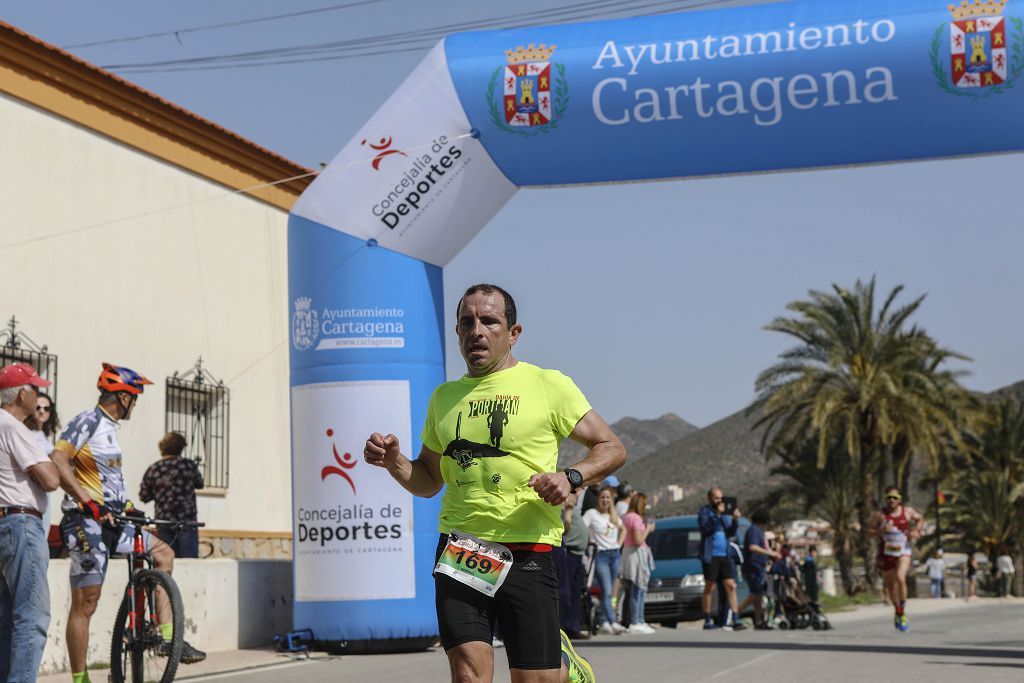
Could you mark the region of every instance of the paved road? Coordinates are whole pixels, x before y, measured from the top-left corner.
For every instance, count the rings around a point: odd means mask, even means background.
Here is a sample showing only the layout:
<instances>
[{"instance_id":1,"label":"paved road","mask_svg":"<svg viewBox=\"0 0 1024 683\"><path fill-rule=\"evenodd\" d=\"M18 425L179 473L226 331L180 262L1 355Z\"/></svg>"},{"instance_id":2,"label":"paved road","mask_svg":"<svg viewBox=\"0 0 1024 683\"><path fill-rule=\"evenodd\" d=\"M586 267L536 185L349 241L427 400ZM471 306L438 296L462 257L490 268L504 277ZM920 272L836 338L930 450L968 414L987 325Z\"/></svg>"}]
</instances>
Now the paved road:
<instances>
[{"instance_id":1,"label":"paved road","mask_svg":"<svg viewBox=\"0 0 1024 683\"><path fill-rule=\"evenodd\" d=\"M835 631L705 632L692 626L675 629L660 629L652 636L607 636L580 643L577 650L590 659L601 683L616 681L655 683L663 681L726 681L751 680L759 683L805 681L858 681L911 683L1024 681L1024 601L985 600L968 605L960 601L913 601L908 610L912 632L904 634L893 631L889 609L873 606L834 616ZM205 681L227 681L244 678L247 683L313 683L321 681L448 681L447 662L441 650L412 654L330 658L286 664L269 669L195 679ZM509 681L504 655L498 650L495 681Z\"/></svg>"}]
</instances>

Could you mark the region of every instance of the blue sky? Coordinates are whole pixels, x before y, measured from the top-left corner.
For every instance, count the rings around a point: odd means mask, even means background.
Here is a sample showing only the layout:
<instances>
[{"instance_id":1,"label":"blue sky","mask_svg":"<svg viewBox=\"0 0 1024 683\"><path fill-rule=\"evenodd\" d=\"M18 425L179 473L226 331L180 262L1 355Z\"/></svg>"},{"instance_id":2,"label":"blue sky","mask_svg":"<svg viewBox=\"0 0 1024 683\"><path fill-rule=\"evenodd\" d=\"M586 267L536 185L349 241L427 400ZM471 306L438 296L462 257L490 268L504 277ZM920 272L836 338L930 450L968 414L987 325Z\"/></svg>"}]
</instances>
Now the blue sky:
<instances>
[{"instance_id":1,"label":"blue sky","mask_svg":"<svg viewBox=\"0 0 1024 683\"><path fill-rule=\"evenodd\" d=\"M524 329L518 357L573 375L600 414L612 421L627 415L644 418L671 412L702 426L736 411L752 398L754 378L788 343L761 328L806 292L877 275L881 292L904 283L906 300L926 292L929 296L915 320L946 346L973 357L966 385L983 392L1024 379L1024 324L1020 301L1024 288L1024 204L1019 187L1024 174L1024 154L811 172L610 186L522 191L444 271L449 330L455 303L466 284L494 280L516 294ZM402 53L245 69L123 74L125 78L309 167L330 160L422 58L425 49ZM150 39L69 50L98 65L175 59L360 37L576 5L580 0L522 0L517 4L447 1L377 0L356 7L271 22ZM4 4L0 18L59 46L174 30L341 4L341 0L285 3L256 0L79 3L40 1ZM461 375L462 363L449 337L449 376Z\"/></svg>"}]
</instances>

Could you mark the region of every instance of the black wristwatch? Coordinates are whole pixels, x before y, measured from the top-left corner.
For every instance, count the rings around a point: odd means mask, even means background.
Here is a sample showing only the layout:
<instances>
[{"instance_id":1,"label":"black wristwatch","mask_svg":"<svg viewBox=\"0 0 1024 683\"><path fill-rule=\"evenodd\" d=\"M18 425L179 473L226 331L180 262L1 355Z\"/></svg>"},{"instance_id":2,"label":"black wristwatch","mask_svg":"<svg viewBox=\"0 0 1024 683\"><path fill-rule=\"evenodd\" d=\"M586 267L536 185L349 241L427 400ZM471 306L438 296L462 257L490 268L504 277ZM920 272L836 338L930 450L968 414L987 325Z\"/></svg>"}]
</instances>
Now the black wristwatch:
<instances>
[{"instance_id":1,"label":"black wristwatch","mask_svg":"<svg viewBox=\"0 0 1024 683\"><path fill-rule=\"evenodd\" d=\"M567 477L570 487L570 492L574 493L583 485L584 481L583 475L578 470L570 468L563 470Z\"/></svg>"}]
</instances>

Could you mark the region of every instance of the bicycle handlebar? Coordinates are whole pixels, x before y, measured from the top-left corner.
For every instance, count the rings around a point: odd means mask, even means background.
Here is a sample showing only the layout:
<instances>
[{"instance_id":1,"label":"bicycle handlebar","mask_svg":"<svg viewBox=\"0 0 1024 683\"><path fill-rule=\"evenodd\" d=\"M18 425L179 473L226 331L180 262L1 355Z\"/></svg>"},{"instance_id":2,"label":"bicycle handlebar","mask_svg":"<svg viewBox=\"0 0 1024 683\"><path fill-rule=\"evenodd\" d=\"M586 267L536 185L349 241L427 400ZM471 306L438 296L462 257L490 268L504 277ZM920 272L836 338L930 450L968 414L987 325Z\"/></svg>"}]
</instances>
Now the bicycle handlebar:
<instances>
[{"instance_id":1,"label":"bicycle handlebar","mask_svg":"<svg viewBox=\"0 0 1024 683\"><path fill-rule=\"evenodd\" d=\"M121 522L149 526L165 527L182 529L204 527L206 523L195 521L181 521L163 520L149 517L144 515L140 516L120 515L111 513L111 515L114 520Z\"/></svg>"}]
</instances>

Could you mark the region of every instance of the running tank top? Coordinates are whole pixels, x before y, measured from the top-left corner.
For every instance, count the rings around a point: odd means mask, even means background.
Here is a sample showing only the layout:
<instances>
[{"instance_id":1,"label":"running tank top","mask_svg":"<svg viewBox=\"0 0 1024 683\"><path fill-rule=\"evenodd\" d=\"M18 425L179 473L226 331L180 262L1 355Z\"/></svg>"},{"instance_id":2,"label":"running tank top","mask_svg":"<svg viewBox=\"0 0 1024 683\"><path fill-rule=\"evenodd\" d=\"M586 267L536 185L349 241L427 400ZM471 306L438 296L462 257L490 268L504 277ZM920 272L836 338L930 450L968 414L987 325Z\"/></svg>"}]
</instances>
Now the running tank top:
<instances>
[{"instance_id":1,"label":"running tank top","mask_svg":"<svg viewBox=\"0 0 1024 683\"><path fill-rule=\"evenodd\" d=\"M909 520L905 514L905 510L901 505L898 516L883 511L883 530L891 524L893 529L883 532L880 553L892 557L898 557L911 554L909 539Z\"/></svg>"}]
</instances>

